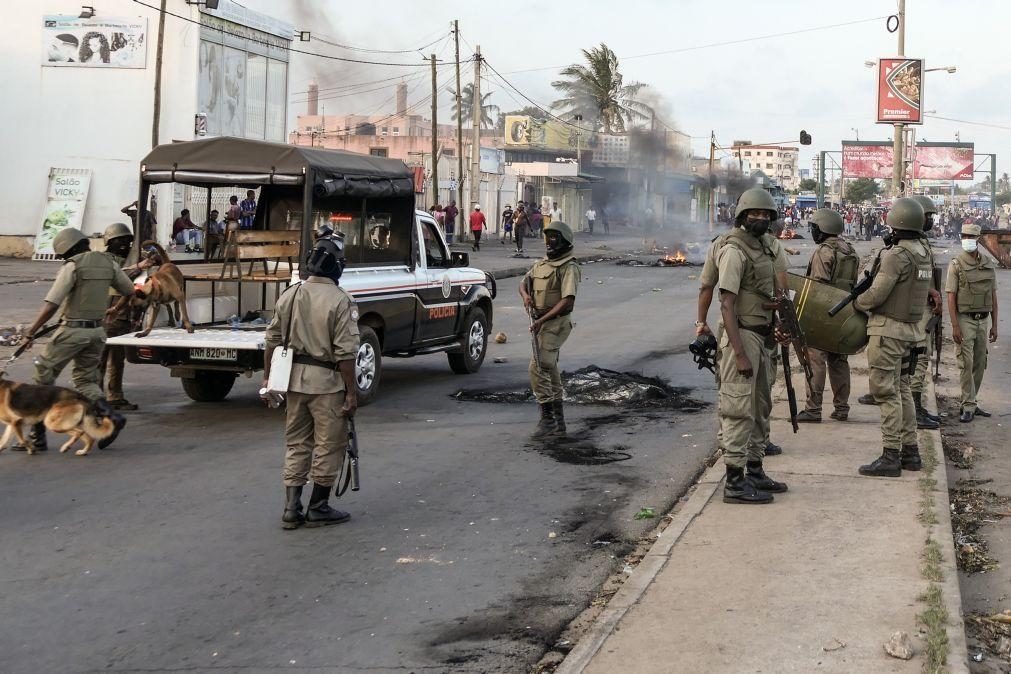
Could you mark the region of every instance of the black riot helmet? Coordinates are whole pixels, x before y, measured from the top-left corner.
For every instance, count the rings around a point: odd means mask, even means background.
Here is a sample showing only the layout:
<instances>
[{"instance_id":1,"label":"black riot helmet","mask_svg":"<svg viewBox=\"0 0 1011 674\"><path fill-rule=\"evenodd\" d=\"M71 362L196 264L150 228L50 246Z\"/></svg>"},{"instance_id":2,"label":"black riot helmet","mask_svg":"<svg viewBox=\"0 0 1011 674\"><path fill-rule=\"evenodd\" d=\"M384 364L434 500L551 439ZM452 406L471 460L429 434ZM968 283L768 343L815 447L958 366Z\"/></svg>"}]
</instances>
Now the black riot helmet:
<instances>
[{"instance_id":1,"label":"black riot helmet","mask_svg":"<svg viewBox=\"0 0 1011 674\"><path fill-rule=\"evenodd\" d=\"M338 284L346 263L343 236L339 234L319 237L314 243L313 247L306 257L305 268L309 276L320 276L329 278Z\"/></svg>"}]
</instances>

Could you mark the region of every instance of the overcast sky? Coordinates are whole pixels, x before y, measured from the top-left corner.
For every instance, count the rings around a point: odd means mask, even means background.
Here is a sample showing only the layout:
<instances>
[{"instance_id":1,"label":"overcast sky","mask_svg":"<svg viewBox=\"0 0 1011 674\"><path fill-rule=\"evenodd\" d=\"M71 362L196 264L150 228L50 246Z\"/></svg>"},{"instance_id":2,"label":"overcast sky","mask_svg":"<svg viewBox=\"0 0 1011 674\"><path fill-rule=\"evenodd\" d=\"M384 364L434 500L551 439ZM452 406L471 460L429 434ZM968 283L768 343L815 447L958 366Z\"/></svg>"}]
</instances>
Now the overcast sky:
<instances>
[{"instance_id":1,"label":"overcast sky","mask_svg":"<svg viewBox=\"0 0 1011 674\"><path fill-rule=\"evenodd\" d=\"M801 168L809 168L815 150L839 150L839 140L855 138L855 127L861 140L890 140L891 126L874 124L875 70L864 67L864 61L897 54L897 36L887 32L885 17L897 11L897 0L780 0L762 4L747 0L650 0L559 2L464 3L433 0L424 3L393 0L380 6L336 0L242 0L246 6L291 20L298 28L346 45L385 50L415 49L449 34L449 22L460 19L462 59L478 44L488 63L537 104L548 105L557 97L550 84L560 66L581 60L580 50L605 42L618 54L625 79L647 83L667 104L666 121L692 136L696 154L707 155L710 129L724 146L736 139L771 142L795 139L802 128L813 134L814 144L801 153ZM958 131L962 142L975 142L975 152L998 154L998 173L1011 170L1011 83L1008 46L1003 36L1011 22L1011 2L1004 0L907 0L906 56L925 58L927 68L957 65L957 73L927 73L923 107L939 116L1003 127L997 128L929 118L917 131L918 140L953 141ZM319 79L327 114L392 112L392 89L378 82L379 91L337 98L325 88L404 75L412 91L408 103L416 102L431 90L429 69L346 64L296 55L291 69L289 127L304 110L305 88L311 76ZM349 51L314 42L296 44L308 50L375 61L420 62L420 54L380 54ZM883 18L850 25L708 48L633 58L639 55L741 40L875 18ZM492 79L482 85L503 110L517 109L527 102ZM445 40L423 50L452 59L452 40ZM440 121L449 121L449 94L441 94ZM452 82L452 70L440 69L439 82ZM416 112L429 116L430 104L421 104ZM468 67L463 84L473 79Z\"/></svg>"}]
</instances>

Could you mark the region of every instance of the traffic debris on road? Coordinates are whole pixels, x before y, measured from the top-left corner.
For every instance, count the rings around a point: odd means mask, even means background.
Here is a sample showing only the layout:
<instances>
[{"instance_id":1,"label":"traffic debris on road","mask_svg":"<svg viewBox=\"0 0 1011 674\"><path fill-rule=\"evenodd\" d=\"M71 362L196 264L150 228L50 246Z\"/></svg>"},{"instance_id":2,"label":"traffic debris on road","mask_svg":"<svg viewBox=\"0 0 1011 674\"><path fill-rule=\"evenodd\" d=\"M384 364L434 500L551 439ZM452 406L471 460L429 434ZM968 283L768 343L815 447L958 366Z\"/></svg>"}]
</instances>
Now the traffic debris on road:
<instances>
[{"instance_id":1,"label":"traffic debris on road","mask_svg":"<svg viewBox=\"0 0 1011 674\"><path fill-rule=\"evenodd\" d=\"M904 631L899 631L894 633L887 643L884 645L884 649L887 654L895 658L905 660L910 660L914 654L913 646L909 634Z\"/></svg>"},{"instance_id":2,"label":"traffic debris on road","mask_svg":"<svg viewBox=\"0 0 1011 674\"><path fill-rule=\"evenodd\" d=\"M506 333L502 332L497 332L494 338L495 342L499 344L503 344L507 342L507 337Z\"/></svg>"}]
</instances>

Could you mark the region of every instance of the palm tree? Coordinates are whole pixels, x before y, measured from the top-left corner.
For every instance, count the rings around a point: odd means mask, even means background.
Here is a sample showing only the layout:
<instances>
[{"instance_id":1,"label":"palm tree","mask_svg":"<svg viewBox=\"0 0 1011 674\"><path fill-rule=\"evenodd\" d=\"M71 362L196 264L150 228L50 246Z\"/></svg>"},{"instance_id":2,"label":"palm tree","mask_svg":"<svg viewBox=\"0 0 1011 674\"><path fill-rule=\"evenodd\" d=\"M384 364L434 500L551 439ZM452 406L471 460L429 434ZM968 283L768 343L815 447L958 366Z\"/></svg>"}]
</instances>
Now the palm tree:
<instances>
[{"instance_id":1,"label":"palm tree","mask_svg":"<svg viewBox=\"0 0 1011 674\"><path fill-rule=\"evenodd\" d=\"M625 84L619 69L618 56L602 42L599 47L582 51L587 64L573 64L559 72L563 78L551 83L564 95L552 105L564 114L581 114L584 119L606 133L623 132L636 121L648 119L649 107L634 98L647 85L635 82Z\"/></svg>"},{"instance_id":2,"label":"palm tree","mask_svg":"<svg viewBox=\"0 0 1011 674\"><path fill-rule=\"evenodd\" d=\"M460 105L462 109L464 123L472 126L474 90L473 84L467 84L461 88ZM493 114L497 115L499 109L495 105L486 103L487 99L491 96L491 92L481 94L481 128L493 128L495 125L495 120ZM453 97L452 110L453 108L452 121L458 120L458 114L455 89L448 90Z\"/></svg>"}]
</instances>

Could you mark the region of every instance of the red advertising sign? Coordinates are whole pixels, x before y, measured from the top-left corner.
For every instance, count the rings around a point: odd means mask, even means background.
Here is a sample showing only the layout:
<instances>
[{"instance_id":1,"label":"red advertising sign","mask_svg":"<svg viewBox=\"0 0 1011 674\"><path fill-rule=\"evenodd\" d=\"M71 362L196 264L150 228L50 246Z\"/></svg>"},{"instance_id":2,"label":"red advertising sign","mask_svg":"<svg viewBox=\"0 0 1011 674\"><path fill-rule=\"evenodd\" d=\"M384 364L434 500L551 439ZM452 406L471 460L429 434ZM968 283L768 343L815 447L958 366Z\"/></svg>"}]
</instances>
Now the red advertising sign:
<instances>
[{"instance_id":1,"label":"red advertising sign","mask_svg":"<svg viewBox=\"0 0 1011 674\"><path fill-rule=\"evenodd\" d=\"M916 179L935 180L972 180L974 167L974 143L942 143L920 142L916 146L912 177ZM891 179L893 168L893 147L891 141L863 142L844 141L842 148L842 172L848 178L860 178Z\"/></svg>"},{"instance_id":2,"label":"red advertising sign","mask_svg":"<svg viewBox=\"0 0 1011 674\"><path fill-rule=\"evenodd\" d=\"M846 177L861 178L891 179L893 170L893 148L891 144L861 144L844 142L842 150L842 172Z\"/></svg>"},{"instance_id":3,"label":"red advertising sign","mask_svg":"<svg viewBox=\"0 0 1011 674\"><path fill-rule=\"evenodd\" d=\"M878 76L877 123L893 123L922 124L922 99L923 59L885 58L879 59Z\"/></svg>"}]
</instances>

